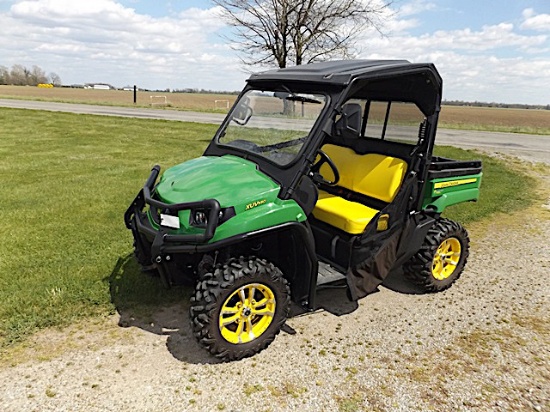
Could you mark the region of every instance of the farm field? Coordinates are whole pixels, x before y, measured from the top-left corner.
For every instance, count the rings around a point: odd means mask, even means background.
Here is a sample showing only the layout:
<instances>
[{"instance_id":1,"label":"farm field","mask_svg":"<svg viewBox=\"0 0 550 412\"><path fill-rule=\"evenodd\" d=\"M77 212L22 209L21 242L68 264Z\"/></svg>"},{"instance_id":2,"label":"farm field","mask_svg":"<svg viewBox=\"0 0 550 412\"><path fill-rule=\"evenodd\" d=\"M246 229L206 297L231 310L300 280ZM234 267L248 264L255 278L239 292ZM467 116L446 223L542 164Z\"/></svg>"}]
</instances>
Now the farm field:
<instances>
[{"instance_id":1,"label":"farm field","mask_svg":"<svg viewBox=\"0 0 550 412\"><path fill-rule=\"evenodd\" d=\"M441 112L439 120L439 127L446 128L466 129L488 131L521 133L550 135L550 110L514 109L465 106L443 106Z\"/></svg>"},{"instance_id":2,"label":"farm field","mask_svg":"<svg viewBox=\"0 0 550 412\"><path fill-rule=\"evenodd\" d=\"M440 117L439 127L446 128L550 135L550 110L537 110L493 108L462 106L443 106ZM0 85L0 98L6 98L92 104L126 106L133 106L133 91L58 88L48 89L23 86L8 86ZM214 112L225 113L227 105L231 106L236 99L236 95L216 94L186 93L151 92L139 91L137 97L137 107L156 107L160 109L167 109ZM163 104L165 96L167 104Z\"/></svg>"},{"instance_id":3,"label":"farm field","mask_svg":"<svg viewBox=\"0 0 550 412\"><path fill-rule=\"evenodd\" d=\"M0 98L15 98L19 99L51 101L73 103L83 103L104 105L133 106L133 91L115 90L102 90L71 88L58 88L46 89L28 86L12 86L0 85ZM138 91L136 105L140 107L147 107L170 108L184 110L225 112L228 105L231 106L236 99L236 95L220 94L180 93L160 92ZM166 104L163 103L166 96Z\"/></svg>"}]
</instances>

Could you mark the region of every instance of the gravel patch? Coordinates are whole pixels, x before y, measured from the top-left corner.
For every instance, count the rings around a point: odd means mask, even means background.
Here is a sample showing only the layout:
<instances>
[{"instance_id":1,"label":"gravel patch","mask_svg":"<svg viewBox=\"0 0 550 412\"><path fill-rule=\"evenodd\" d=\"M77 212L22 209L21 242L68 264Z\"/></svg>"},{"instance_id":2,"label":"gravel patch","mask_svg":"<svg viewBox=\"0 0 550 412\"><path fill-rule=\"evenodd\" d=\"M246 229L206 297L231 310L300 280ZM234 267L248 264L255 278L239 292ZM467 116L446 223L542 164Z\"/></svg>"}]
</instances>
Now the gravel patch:
<instances>
[{"instance_id":1,"label":"gravel patch","mask_svg":"<svg viewBox=\"0 0 550 412\"><path fill-rule=\"evenodd\" d=\"M427 295L409 295L383 288L355 304L348 303L342 290L324 290L319 299L325 309L314 313L289 319L285 329L264 352L239 362L221 363L211 357L195 343L189 326L186 303L158 309L150 317L127 313L64 329L41 332L0 362L0 411L290 411L294 410L313 411L485 411L550 410L550 286L548 280L550 269L550 187L545 187L546 197L530 210L468 227L473 245L465 273L454 286L443 293Z\"/></svg>"}]
</instances>

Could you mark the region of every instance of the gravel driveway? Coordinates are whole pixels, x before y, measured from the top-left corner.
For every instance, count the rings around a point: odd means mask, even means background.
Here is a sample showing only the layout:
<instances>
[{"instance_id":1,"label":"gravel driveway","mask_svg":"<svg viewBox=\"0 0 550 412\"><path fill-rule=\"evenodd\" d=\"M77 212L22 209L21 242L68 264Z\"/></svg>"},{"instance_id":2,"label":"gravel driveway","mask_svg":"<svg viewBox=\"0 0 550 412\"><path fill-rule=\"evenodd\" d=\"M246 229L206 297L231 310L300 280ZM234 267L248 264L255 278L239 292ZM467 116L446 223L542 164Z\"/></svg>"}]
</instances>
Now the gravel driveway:
<instances>
[{"instance_id":1,"label":"gravel driveway","mask_svg":"<svg viewBox=\"0 0 550 412\"><path fill-rule=\"evenodd\" d=\"M187 304L158 309L151 317L126 313L61 330L44 331L31 339L25 347L15 350L0 365L0 411L7 411L411 411L487 411L550 410L550 282L550 175L546 171L542 200L527 211L468 226L473 248L466 270L460 280L448 291L432 295L408 295L383 288L354 305L347 302L341 291L324 291L320 299L326 310L290 319L285 329L268 349L251 358L233 363L219 363L198 347L188 327Z\"/></svg>"}]
</instances>

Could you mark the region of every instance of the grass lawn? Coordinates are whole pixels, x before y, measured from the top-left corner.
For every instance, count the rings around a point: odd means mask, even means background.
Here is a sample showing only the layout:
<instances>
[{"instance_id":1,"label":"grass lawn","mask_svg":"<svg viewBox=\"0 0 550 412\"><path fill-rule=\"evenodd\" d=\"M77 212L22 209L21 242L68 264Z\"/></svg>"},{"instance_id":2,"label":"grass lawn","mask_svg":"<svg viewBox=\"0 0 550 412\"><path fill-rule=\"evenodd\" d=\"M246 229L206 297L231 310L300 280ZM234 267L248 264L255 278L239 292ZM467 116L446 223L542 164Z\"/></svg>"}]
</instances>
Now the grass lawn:
<instances>
[{"instance_id":1,"label":"grass lawn","mask_svg":"<svg viewBox=\"0 0 550 412\"><path fill-rule=\"evenodd\" d=\"M156 162L165 168L201 154L216 129L214 125L59 113L0 108L2 135L0 142L0 166L2 178L2 199L0 206L2 245L0 252L0 348L8 346L43 327L65 325L79 319L110 314L121 304L138 308L182 299L182 289L164 290L158 281L141 274L137 266L129 256L132 251L132 237L123 222L123 213L149 174L150 169ZM525 207L532 197L531 180L506 168L501 161L451 148L438 148L438 155L456 158L482 158L484 162L484 181L481 202L455 207L447 215L465 222L483 218L495 212L516 210ZM116 297L121 287L125 290L124 302L117 302Z\"/></svg>"}]
</instances>

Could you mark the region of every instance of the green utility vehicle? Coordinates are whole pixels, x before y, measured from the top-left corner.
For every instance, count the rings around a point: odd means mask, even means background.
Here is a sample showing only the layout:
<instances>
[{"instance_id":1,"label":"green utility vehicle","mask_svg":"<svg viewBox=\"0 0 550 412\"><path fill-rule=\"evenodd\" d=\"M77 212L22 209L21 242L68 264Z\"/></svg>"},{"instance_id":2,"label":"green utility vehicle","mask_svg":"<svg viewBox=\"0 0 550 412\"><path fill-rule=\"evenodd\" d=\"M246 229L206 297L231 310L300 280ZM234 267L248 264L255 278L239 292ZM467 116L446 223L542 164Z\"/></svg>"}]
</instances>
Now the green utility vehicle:
<instances>
[{"instance_id":1,"label":"green utility vehicle","mask_svg":"<svg viewBox=\"0 0 550 412\"><path fill-rule=\"evenodd\" d=\"M133 233L136 256L143 269L157 274L166 286L190 282L196 286L190 309L191 325L200 344L220 359L235 360L250 356L269 346L288 317L291 301L307 310L316 310L318 286L345 285L350 300L357 300L376 290L389 275L401 276L422 292L436 292L448 288L462 273L468 256L469 240L466 230L459 223L440 217L448 206L478 199L482 172L480 161L458 161L432 156L441 99L442 80L433 64L418 64L395 60L352 60L319 63L253 74L202 156L167 169L157 183L160 167L155 165L144 186L125 213L125 224Z\"/></svg>"}]
</instances>

